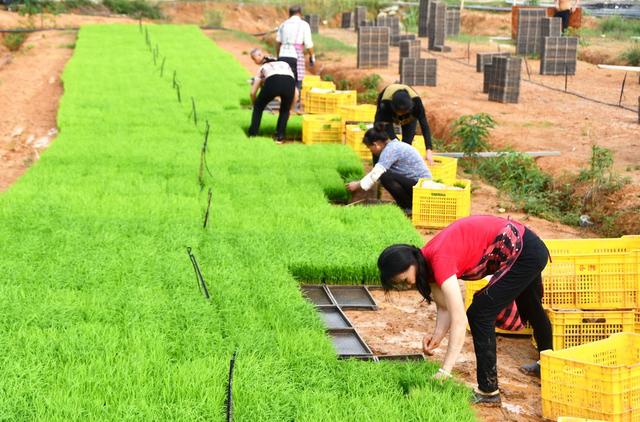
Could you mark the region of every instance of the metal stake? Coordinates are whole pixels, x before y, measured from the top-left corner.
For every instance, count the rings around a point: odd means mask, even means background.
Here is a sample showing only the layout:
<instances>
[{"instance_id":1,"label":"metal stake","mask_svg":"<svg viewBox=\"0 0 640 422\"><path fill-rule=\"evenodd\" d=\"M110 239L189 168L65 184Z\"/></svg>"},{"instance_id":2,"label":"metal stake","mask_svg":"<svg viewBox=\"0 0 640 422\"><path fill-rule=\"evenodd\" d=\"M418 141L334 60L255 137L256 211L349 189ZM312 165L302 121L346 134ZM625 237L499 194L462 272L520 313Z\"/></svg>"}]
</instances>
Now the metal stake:
<instances>
[{"instance_id":1,"label":"metal stake","mask_svg":"<svg viewBox=\"0 0 640 422\"><path fill-rule=\"evenodd\" d=\"M209 217L211 203L212 195L212 190L213 189L209 188L208 193L208 202L206 211L204 219L203 228L204 230L207 226Z\"/></svg>"},{"instance_id":2,"label":"metal stake","mask_svg":"<svg viewBox=\"0 0 640 422\"><path fill-rule=\"evenodd\" d=\"M192 107L192 112L194 123L197 127L197 115L195 102L194 97L191 97Z\"/></svg>"},{"instance_id":3,"label":"metal stake","mask_svg":"<svg viewBox=\"0 0 640 422\"><path fill-rule=\"evenodd\" d=\"M530 79L531 81L530 70L526 56L522 57L524 58L525 66L527 71L528 77L529 81Z\"/></svg>"},{"instance_id":4,"label":"metal stake","mask_svg":"<svg viewBox=\"0 0 640 422\"><path fill-rule=\"evenodd\" d=\"M627 72L625 72L625 75L622 84L619 101L618 105L621 106L621 104L623 96L625 86L627 77Z\"/></svg>"},{"instance_id":5,"label":"metal stake","mask_svg":"<svg viewBox=\"0 0 640 422\"><path fill-rule=\"evenodd\" d=\"M237 355L237 351L235 351L230 361L230 365L228 383L227 389L226 408L226 421L231 422L233 419L233 398L232 394L233 390L233 375L235 363Z\"/></svg>"},{"instance_id":6,"label":"metal stake","mask_svg":"<svg viewBox=\"0 0 640 422\"><path fill-rule=\"evenodd\" d=\"M160 70L160 77L164 76L163 75L164 68L166 60L166 56L164 57L163 58L163 59Z\"/></svg>"},{"instance_id":7,"label":"metal stake","mask_svg":"<svg viewBox=\"0 0 640 422\"><path fill-rule=\"evenodd\" d=\"M195 272L199 288L203 293L206 299L210 298L206 283L203 277L196 259L194 255L190 252L192 251L191 247L187 247L187 251Z\"/></svg>"}]
</instances>

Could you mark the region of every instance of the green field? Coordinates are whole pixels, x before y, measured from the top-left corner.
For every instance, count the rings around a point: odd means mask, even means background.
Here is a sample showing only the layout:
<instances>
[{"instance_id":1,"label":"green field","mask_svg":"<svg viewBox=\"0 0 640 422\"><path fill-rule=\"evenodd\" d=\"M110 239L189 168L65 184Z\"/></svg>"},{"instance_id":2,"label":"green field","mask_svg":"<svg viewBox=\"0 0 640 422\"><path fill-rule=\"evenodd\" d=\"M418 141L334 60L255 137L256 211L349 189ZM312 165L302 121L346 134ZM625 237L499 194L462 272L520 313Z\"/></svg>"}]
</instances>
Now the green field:
<instances>
[{"instance_id":1,"label":"green field","mask_svg":"<svg viewBox=\"0 0 640 422\"><path fill-rule=\"evenodd\" d=\"M345 197L344 180L363 175L359 158L344 146L275 145L269 138L247 139L243 130L251 117L239 101L248 95L247 72L228 54L213 44L194 27L149 26L150 40L160 50L156 66L138 26L94 26L81 29L76 50L64 73L64 93L58 116L60 135L35 166L0 198L0 348L3 360L0 381L0 420L223 420L229 358L238 350L234 387L234 417L242 421L474 421L466 387L431 382L436 365L339 361L313 307L302 298L297 285L302 281L376 282L375 259L382 248L392 242L421 243L420 237L397 207L335 207L327 199ZM185 248L192 247L210 289L210 301L201 295ZM207 161L211 174L205 172L201 187L199 171L205 119L211 123ZM202 229L208 188L213 196L209 227ZM183 102L179 103L171 82L175 70ZM192 96L197 106L198 126L189 117ZM163 56L166 60L162 78L159 69Z\"/></svg>"}]
</instances>

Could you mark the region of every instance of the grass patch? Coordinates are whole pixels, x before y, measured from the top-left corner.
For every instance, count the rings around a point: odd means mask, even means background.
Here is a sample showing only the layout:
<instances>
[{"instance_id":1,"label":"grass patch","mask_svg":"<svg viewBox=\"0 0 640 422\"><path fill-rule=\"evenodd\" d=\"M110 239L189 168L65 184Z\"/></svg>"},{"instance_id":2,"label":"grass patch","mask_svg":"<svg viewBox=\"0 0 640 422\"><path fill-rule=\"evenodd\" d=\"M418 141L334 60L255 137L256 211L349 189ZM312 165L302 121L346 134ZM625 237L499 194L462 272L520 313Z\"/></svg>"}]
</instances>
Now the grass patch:
<instances>
[{"instance_id":1,"label":"grass patch","mask_svg":"<svg viewBox=\"0 0 640 422\"><path fill-rule=\"evenodd\" d=\"M28 35L24 33L8 33L3 35L2 40L3 45L10 51L15 52L19 50L24 43Z\"/></svg>"},{"instance_id":2,"label":"grass patch","mask_svg":"<svg viewBox=\"0 0 640 422\"><path fill-rule=\"evenodd\" d=\"M163 18L159 4L155 3L155 4L148 2L145 0L103 0L103 4L114 13L118 14L122 14L137 18L140 17L152 19L159 19Z\"/></svg>"},{"instance_id":3,"label":"grass patch","mask_svg":"<svg viewBox=\"0 0 640 422\"><path fill-rule=\"evenodd\" d=\"M602 18L598 23L598 28L600 32L618 38L626 38L630 36L640 36L640 20L636 19L627 19L617 16Z\"/></svg>"},{"instance_id":4,"label":"grass patch","mask_svg":"<svg viewBox=\"0 0 640 422\"><path fill-rule=\"evenodd\" d=\"M621 54L621 58L626 61L627 65L632 66L640 66L640 42L635 42L632 46L628 48Z\"/></svg>"},{"instance_id":5,"label":"grass patch","mask_svg":"<svg viewBox=\"0 0 640 422\"><path fill-rule=\"evenodd\" d=\"M474 44L485 44L489 43L489 36L473 35L461 33L459 35L447 37L447 39L455 42L466 43L470 42Z\"/></svg>"},{"instance_id":6,"label":"grass patch","mask_svg":"<svg viewBox=\"0 0 640 422\"><path fill-rule=\"evenodd\" d=\"M514 210L520 210L550 220L560 221L566 224L578 225L582 214L592 215L595 224L594 229L606 235L611 233L611 217L603 213L602 207L607 201L607 197L623 187L629 181L613 172L613 156L610 150L596 145L592 146L592 157L588 167L573 175L567 173L559 180L555 180L539 168L533 158L527 155L511 151L502 151L506 154L493 158L475 158L473 154L488 149L487 141L490 129L496 125L493 119L484 113L462 116L454 122L452 134L458 141L458 147L470 157L463 159L462 164L467 172L477 174L487 182L495 186L510 199Z\"/></svg>"},{"instance_id":7,"label":"grass patch","mask_svg":"<svg viewBox=\"0 0 640 422\"><path fill-rule=\"evenodd\" d=\"M355 54L357 51L357 47L346 44L341 41L331 37L320 34L314 34L313 37L314 45L314 49L318 55L331 52L338 53L342 53Z\"/></svg>"}]
</instances>

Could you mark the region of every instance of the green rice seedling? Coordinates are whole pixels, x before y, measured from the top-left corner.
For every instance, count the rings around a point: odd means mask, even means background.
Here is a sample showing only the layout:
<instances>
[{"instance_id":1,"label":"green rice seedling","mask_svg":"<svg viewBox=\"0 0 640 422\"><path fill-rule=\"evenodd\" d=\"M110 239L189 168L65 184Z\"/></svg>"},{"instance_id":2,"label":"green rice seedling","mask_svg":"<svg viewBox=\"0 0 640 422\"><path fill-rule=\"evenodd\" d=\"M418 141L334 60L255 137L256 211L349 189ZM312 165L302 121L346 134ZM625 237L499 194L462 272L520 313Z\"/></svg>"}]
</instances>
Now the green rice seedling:
<instances>
[{"instance_id":1,"label":"green rice seedling","mask_svg":"<svg viewBox=\"0 0 640 422\"><path fill-rule=\"evenodd\" d=\"M301 297L299 281L325 281L335 283L377 282L376 256L387 244L401 242L419 245L422 239L397 207L334 207L326 197L341 194L346 179L364 174L359 158L342 145L276 145L266 136L248 140L243 130L250 113L235 108L247 91L247 73L234 59L191 26L146 26L151 43L167 57L162 77L137 25L84 26L63 76L65 90L58 115L59 137L30 170L0 198L0 339L5 363L0 381L0 416L9 420L223 420L229 359L238 351L234 379L234 416L237 421L312 420L406 420L473 421L465 387L432 381L435 363L380 363L338 360L315 309ZM210 300L203 297L185 247L191 247L208 286ZM198 120L190 119L191 101L178 102L172 82L175 71L184 97L197 100ZM198 178L204 133L209 134L206 158L211 173L205 172L202 190ZM212 197L207 228L202 228L203 209L210 188Z\"/></svg>"}]
</instances>

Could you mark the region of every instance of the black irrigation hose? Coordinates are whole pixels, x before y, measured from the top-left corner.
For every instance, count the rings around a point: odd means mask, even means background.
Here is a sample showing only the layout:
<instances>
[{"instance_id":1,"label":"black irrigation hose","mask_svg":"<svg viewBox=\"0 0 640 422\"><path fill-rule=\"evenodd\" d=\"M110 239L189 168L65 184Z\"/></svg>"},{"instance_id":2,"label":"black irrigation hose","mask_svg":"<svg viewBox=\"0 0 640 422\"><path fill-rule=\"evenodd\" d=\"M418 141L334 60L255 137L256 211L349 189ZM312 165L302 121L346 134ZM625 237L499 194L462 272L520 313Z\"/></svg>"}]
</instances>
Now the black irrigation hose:
<instances>
[{"instance_id":1,"label":"black irrigation hose","mask_svg":"<svg viewBox=\"0 0 640 422\"><path fill-rule=\"evenodd\" d=\"M546 85L542 83L531 80L521 79L523 81L529 83L551 90L558 92L572 95L582 99L603 105L614 107L619 109L621 108L633 112L638 111L626 106L610 103L593 98L591 98L575 92L563 90ZM443 55L434 54L429 51L429 53L437 57L452 61L465 66L470 67L475 67L474 65L465 63L459 59L454 58L450 58Z\"/></svg>"},{"instance_id":2,"label":"black irrigation hose","mask_svg":"<svg viewBox=\"0 0 640 422\"><path fill-rule=\"evenodd\" d=\"M207 287L206 282L200 270L199 266L195 257L192 253L192 248L187 246L187 251L195 272L199 288L203 293L206 299L210 299L209 293Z\"/></svg>"},{"instance_id":3,"label":"black irrigation hose","mask_svg":"<svg viewBox=\"0 0 640 422\"><path fill-rule=\"evenodd\" d=\"M204 219L203 228L204 230L207 226L208 222L210 213L210 209L212 197L212 190L213 189L209 188L208 193L208 201L205 215Z\"/></svg>"},{"instance_id":4,"label":"black irrigation hose","mask_svg":"<svg viewBox=\"0 0 640 422\"><path fill-rule=\"evenodd\" d=\"M231 422L233 419L233 378L235 363L237 355L237 349L233 355L230 361L229 375L228 380L227 390L226 407L226 421Z\"/></svg>"}]
</instances>

